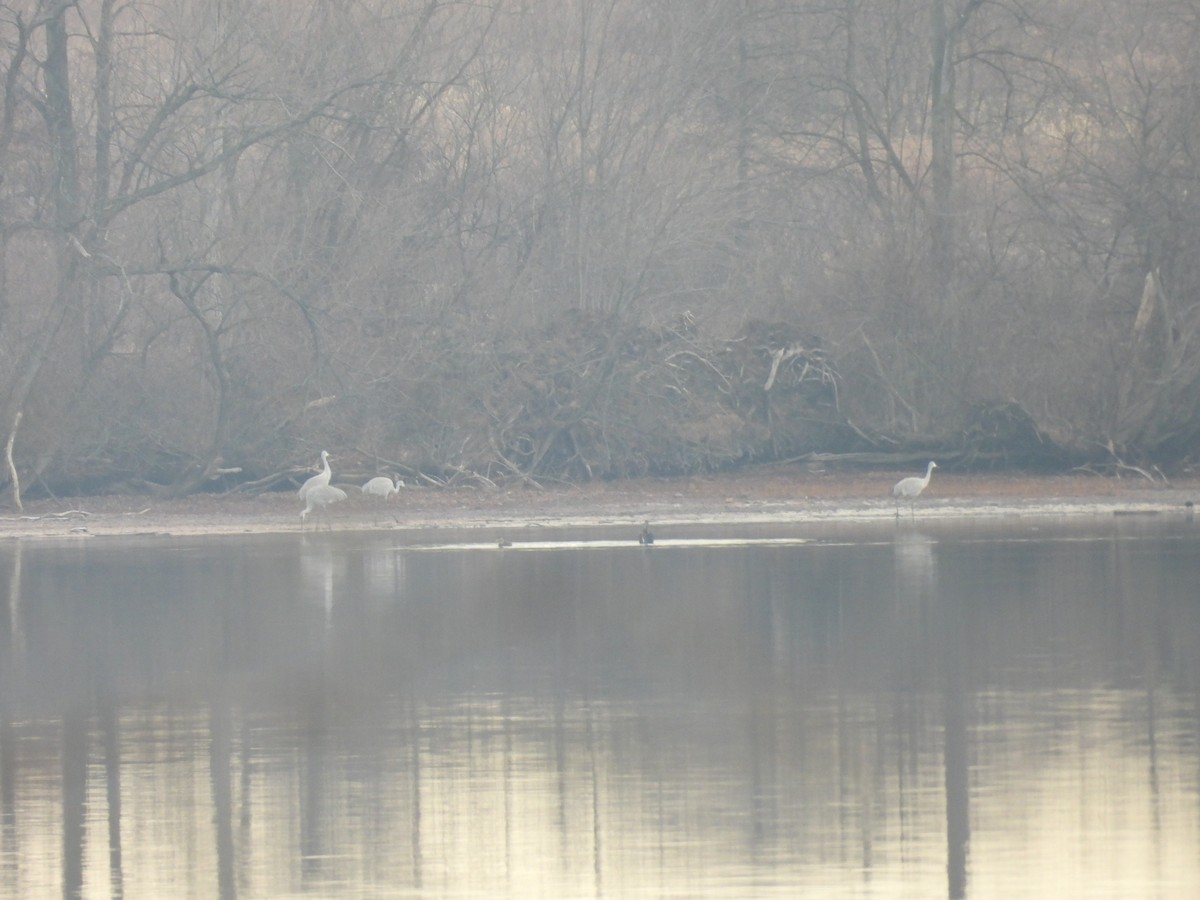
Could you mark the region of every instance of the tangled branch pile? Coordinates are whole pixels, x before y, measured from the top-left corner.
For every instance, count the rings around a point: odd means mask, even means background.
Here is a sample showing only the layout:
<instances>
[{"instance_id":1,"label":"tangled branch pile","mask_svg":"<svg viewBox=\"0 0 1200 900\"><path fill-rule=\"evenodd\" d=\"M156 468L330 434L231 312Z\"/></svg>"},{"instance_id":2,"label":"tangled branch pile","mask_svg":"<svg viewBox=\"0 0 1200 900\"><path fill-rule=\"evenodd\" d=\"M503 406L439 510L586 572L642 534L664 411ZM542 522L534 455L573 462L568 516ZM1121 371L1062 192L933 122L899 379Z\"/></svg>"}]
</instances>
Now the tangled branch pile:
<instances>
[{"instance_id":1,"label":"tangled branch pile","mask_svg":"<svg viewBox=\"0 0 1200 900\"><path fill-rule=\"evenodd\" d=\"M408 465L443 477L470 471L491 478L585 479L714 470L744 461L774 458L827 446L832 437L846 430L838 410L837 374L818 339L786 326L751 321L734 340L702 340L687 316L659 327L640 326L615 317L574 311L555 317L530 334L504 335L489 346L466 346L444 334L421 379L398 397L389 416L398 426L385 442L395 442Z\"/></svg>"}]
</instances>

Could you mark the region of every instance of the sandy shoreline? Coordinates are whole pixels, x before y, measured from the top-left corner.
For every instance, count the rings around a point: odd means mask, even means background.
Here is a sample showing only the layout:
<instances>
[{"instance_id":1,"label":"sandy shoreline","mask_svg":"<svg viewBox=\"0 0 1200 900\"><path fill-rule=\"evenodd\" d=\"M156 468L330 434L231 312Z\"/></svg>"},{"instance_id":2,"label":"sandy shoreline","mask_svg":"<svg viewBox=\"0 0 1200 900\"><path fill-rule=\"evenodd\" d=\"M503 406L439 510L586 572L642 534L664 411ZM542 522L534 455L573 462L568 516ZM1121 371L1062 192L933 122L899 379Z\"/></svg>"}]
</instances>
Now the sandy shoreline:
<instances>
[{"instance_id":1,"label":"sandy shoreline","mask_svg":"<svg viewBox=\"0 0 1200 900\"><path fill-rule=\"evenodd\" d=\"M352 487L347 501L333 507L329 522L334 530L353 530L454 528L488 530L531 526L632 526L648 519L656 523L747 523L837 520L866 521L894 518L896 509L889 493L900 472L814 474L792 467L759 467L734 474L667 479L643 479L569 486L486 488L409 488L387 503L361 495ZM300 532L300 503L291 491L253 497L205 494L172 501L146 496L109 496L28 501L24 510L0 509L0 538L81 538L104 535L225 535ZM1187 501L1200 502L1200 478L1156 484L1143 479L1086 476L962 475L939 474L917 503L917 518L926 520L959 517L1112 515L1126 513L1185 513Z\"/></svg>"}]
</instances>

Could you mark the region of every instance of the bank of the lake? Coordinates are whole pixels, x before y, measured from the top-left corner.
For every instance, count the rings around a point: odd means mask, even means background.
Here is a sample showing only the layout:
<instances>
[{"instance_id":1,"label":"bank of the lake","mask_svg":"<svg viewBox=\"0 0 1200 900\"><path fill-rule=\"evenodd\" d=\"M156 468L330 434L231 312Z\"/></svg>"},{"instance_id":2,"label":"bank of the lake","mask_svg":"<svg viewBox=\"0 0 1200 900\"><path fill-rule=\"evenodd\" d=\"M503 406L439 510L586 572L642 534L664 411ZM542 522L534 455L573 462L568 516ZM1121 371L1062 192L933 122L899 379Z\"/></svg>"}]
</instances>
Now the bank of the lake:
<instances>
[{"instance_id":1,"label":"bank of the lake","mask_svg":"<svg viewBox=\"0 0 1200 900\"><path fill-rule=\"evenodd\" d=\"M727 474L658 479L650 478L580 484L519 484L498 488L482 485L408 487L385 503L378 498L362 496L356 485L344 485L349 497L306 526L338 530L415 529L438 527L489 529L560 525L601 526L705 522L752 523L819 521L828 519L875 520L896 515L890 488L902 474L894 471L814 473L797 467L763 466ZM199 494L173 501L148 495L41 499L25 502L23 510L0 508L0 538L57 537L146 534L182 535L299 532L301 503L292 490L251 496L236 494ZM916 503L915 519L1006 516L1173 515L1188 517L1188 502L1200 502L1200 478L1153 482L1138 476L1117 478L1088 475L959 474L938 472Z\"/></svg>"}]
</instances>

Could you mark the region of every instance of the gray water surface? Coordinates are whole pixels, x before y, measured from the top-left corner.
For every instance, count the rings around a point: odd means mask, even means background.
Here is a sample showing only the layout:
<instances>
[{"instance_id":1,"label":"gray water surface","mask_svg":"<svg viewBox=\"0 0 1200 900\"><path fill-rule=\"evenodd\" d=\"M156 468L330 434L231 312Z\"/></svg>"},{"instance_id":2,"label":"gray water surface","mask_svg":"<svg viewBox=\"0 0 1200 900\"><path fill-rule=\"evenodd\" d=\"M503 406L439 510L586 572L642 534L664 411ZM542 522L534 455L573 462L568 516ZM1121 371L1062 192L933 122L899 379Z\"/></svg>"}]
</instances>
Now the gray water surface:
<instances>
[{"instance_id":1,"label":"gray water surface","mask_svg":"<svg viewBox=\"0 0 1200 900\"><path fill-rule=\"evenodd\" d=\"M638 547L635 533L522 532L506 550L469 533L328 533L263 537L97 539L0 545L0 897L120 897L859 898L1020 897L1176 898L1200 896L1200 527L1165 517L882 525L659 529L655 547Z\"/></svg>"}]
</instances>

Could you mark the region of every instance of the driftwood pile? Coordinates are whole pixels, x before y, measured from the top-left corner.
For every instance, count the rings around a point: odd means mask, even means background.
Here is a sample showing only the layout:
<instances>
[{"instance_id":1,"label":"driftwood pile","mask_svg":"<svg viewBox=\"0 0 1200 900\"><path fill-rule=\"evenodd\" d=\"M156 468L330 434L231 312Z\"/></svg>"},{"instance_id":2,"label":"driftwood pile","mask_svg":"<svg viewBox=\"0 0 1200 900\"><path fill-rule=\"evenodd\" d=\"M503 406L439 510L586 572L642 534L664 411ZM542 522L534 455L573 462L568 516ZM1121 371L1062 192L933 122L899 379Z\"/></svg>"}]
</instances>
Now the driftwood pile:
<instances>
[{"instance_id":1,"label":"driftwood pile","mask_svg":"<svg viewBox=\"0 0 1200 900\"><path fill-rule=\"evenodd\" d=\"M720 469L742 462L799 454L827 445L847 429L838 411L838 375L819 338L784 325L750 322L732 341L701 341L687 317L658 328L634 326L609 317L571 314L548 324L535 341L510 354L499 353L494 359L495 374L478 406L488 414L479 430L486 435L486 449L468 467L480 466L511 475L572 479L679 473Z\"/></svg>"}]
</instances>

